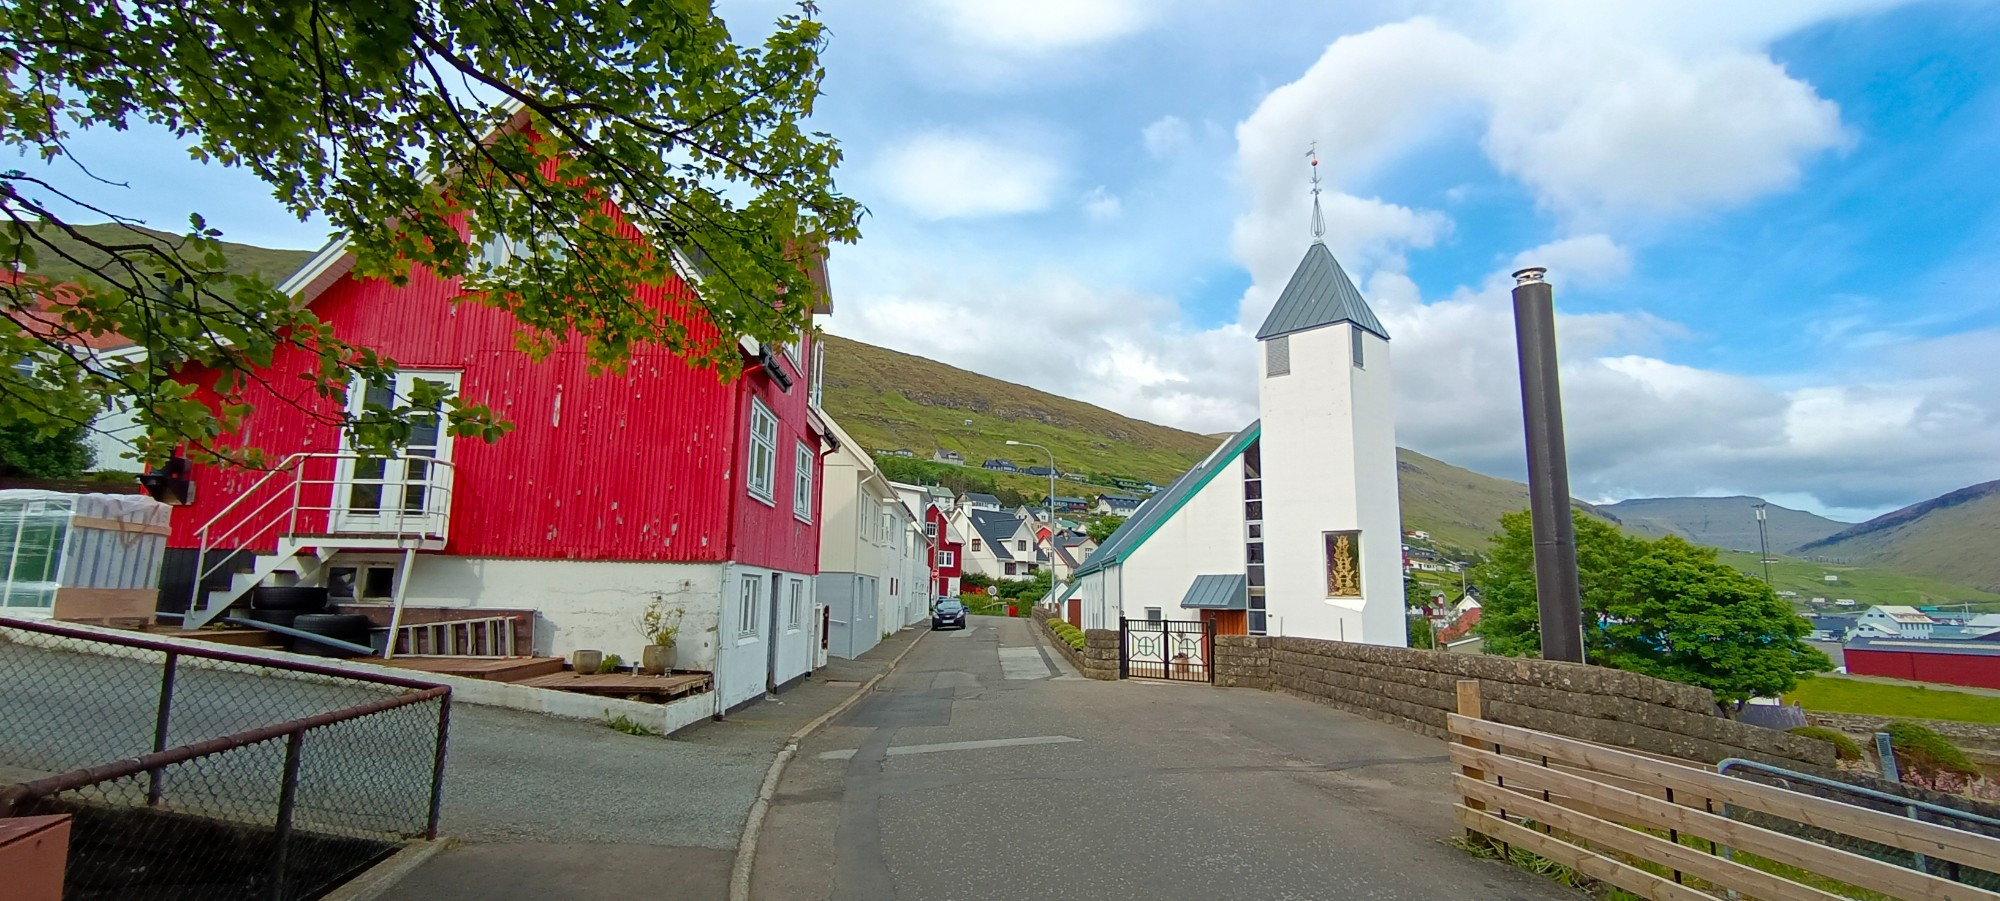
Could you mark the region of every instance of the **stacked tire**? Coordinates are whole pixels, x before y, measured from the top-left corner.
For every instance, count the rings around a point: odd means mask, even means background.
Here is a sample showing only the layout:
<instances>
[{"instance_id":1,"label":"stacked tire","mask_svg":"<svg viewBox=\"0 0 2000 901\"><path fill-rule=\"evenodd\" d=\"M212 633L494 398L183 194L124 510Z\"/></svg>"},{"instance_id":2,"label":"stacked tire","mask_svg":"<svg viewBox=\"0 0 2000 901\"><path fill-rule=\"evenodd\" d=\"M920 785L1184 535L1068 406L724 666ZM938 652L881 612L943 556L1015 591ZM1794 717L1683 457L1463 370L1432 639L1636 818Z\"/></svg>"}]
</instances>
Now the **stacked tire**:
<instances>
[{"instance_id":1,"label":"stacked tire","mask_svg":"<svg viewBox=\"0 0 2000 901\"><path fill-rule=\"evenodd\" d=\"M253 590L247 618L366 647L370 646L372 621L364 615L329 612L329 597L326 587L288 586L261 586ZM348 657L359 656L356 652L330 646L307 638L288 636L287 650L301 654L331 657Z\"/></svg>"}]
</instances>

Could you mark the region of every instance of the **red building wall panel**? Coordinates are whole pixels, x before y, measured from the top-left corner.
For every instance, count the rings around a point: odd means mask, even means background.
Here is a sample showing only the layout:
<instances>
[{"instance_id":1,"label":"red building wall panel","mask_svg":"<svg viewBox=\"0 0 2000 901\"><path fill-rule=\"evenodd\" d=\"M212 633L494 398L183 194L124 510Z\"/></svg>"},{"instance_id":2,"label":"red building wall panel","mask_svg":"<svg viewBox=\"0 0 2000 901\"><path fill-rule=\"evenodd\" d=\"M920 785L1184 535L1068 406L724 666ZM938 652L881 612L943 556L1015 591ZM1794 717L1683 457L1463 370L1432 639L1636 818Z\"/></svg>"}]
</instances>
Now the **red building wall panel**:
<instances>
[{"instance_id":1,"label":"red building wall panel","mask_svg":"<svg viewBox=\"0 0 2000 901\"><path fill-rule=\"evenodd\" d=\"M926 507L925 520L929 527L937 533L938 538L932 542L929 562L932 574L932 596L943 596L950 579L961 578L963 573L963 542L953 542L947 537L949 533L947 518L934 503ZM945 553L949 553L952 562L948 566L940 563Z\"/></svg>"},{"instance_id":2,"label":"red building wall panel","mask_svg":"<svg viewBox=\"0 0 2000 901\"><path fill-rule=\"evenodd\" d=\"M2000 689L2000 657L1922 652L1851 649L1844 652L1844 660L1850 673L1936 683Z\"/></svg>"},{"instance_id":3,"label":"red building wall panel","mask_svg":"<svg viewBox=\"0 0 2000 901\"><path fill-rule=\"evenodd\" d=\"M448 554L528 558L707 561L727 559L742 440L737 416L749 385L700 370L659 349L641 349L621 374L589 375L579 342L536 361L516 349L516 323L507 313L470 302L452 303L460 294L457 283L420 270L403 286L347 276L319 297L313 307L345 340L382 351L404 369L459 370L463 396L488 405L516 427L496 443L455 438L451 455L456 467ZM337 427L314 416L334 413L334 404L311 396L304 381L291 376L309 364L306 354L284 349L275 357L268 386L253 389L254 410L244 424L242 440L279 456L294 451L331 452L340 449ZM197 503L176 512L172 546L196 547L194 532L258 476L199 466ZM788 403L772 404L787 432L805 429L805 380L798 379ZM640 291L642 302L689 297L685 286ZM783 457L780 483L790 484L789 457ZM785 535L786 541L816 547L816 540ZM769 541L748 541L745 549L762 550Z\"/></svg>"},{"instance_id":4,"label":"red building wall panel","mask_svg":"<svg viewBox=\"0 0 2000 901\"><path fill-rule=\"evenodd\" d=\"M760 367L751 369L742 380L742 396L736 400L737 433L747 436L752 397L764 404L778 419L777 462L771 503L750 496L745 485L750 449L747 438L738 442L732 462L738 475L728 481L735 510L731 559L744 564L809 574L818 573L819 518L824 446L808 424L810 355L816 348L806 346L799 349L799 366L786 354L778 353L778 363L792 380L789 392ZM795 449L801 441L812 455L811 523L801 522L794 513L793 499L797 486Z\"/></svg>"}]
</instances>

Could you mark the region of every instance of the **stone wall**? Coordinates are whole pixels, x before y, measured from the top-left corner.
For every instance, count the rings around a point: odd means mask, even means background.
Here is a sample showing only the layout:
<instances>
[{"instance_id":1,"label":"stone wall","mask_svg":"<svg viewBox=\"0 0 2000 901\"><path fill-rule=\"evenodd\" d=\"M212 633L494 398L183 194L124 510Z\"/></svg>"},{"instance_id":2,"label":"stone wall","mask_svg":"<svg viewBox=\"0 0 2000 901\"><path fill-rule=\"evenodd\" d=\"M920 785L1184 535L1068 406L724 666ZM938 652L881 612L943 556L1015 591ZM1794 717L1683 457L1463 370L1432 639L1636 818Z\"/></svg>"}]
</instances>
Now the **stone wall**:
<instances>
[{"instance_id":1,"label":"stone wall","mask_svg":"<svg viewBox=\"0 0 2000 901\"><path fill-rule=\"evenodd\" d=\"M1831 728L1858 736L1867 736L1884 729L1890 723L1904 720L1920 723L1942 736L1966 747L1984 750L2000 750L2000 725L1984 724L1866 715L1808 712L1807 717L1810 723Z\"/></svg>"},{"instance_id":2,"label":"stone wall","mask_svg":"<svg viewBox=\"0 0 2000 901\"><path fill-rule=\"evenodd\" d=\"M1366 645L1305 638L1221 636L1216 641L1217 684L1277 690L1444 738L1447 714L1456 711L1456 681L1479 679L1488 719L1576 738L1711 763L1730 757L1744 757L1782 766L1828 768L1834 765L1833 747L1824 742L1736 722L1719 716L1710 691L1618 670L1579 664ZM1115 678L1117 634L1106 630L1109 660Z\"/></svg>"},{"instance_id":3,"label":"stone wall","mask_svg":"<svg viewBox=\"0 0 2000 901\"><path fill-rule=\"evenodd\" d=\"M1102 680L1115 680L1119 678L1120 637L1117 630L1092 629L1085 632L1086 644L1082 650L1073 648L1050 628L1051 621L1059 621L1039 605L1031 609L1031 617L1038 627L1047 633L1051 644L1085 677Z\"/></svg>"}]
</instances>

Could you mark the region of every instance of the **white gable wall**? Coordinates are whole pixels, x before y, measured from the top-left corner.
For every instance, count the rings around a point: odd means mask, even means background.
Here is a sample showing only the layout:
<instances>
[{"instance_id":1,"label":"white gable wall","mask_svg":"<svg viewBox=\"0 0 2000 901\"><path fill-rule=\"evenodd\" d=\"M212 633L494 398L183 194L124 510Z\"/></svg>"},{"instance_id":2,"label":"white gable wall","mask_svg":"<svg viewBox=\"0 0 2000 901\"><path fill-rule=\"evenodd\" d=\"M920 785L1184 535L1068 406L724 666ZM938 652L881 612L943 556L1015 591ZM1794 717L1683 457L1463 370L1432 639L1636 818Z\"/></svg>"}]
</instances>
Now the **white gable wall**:
<instances>
[{"instance_id":1,"label":"white gable wall","mask_svg":"<svg viewBox=\"0 0 2000 901\"><path fill-rule=\"evenodd\" d=\"M1242 464L1239 458L1222 467L1220 472L1115 568L1108 628L1115 628L1118 616L1144 620L1146 607L1161 607L1164 619L1199 619L1199 613L1178 606L1197 574L1241 574L1245 567Z\"/></svg>"}]
</instances>

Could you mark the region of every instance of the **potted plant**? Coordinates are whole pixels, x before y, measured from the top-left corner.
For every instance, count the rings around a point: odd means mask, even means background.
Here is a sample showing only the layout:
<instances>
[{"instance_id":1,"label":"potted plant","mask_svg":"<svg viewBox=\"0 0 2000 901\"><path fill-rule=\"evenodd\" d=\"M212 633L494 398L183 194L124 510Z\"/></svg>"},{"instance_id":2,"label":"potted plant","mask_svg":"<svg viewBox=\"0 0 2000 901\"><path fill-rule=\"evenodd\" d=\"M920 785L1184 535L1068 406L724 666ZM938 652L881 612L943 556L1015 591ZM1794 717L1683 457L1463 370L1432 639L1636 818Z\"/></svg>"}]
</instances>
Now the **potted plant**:
<instances>
[{"instance_id":1,"label":"potted plant","mask_svg":"<svg viewBox=\"0 0 2000 901\"><path fill-rule=\"evenodd\" d=\"M656 595L639 617L637 624L645 642L640 659L640 672L651 675L661 675L671 670L675 660L675 647L683 611L679 608L667 606L661 596Z\"/></svg>"},{"instance_id":2,"label":"potted plant","mask_svg":"<svg viewBox=\"0 0 2000 901\"><path fill-rule=\"evenodd\" d=\"M573 652L572 661L572 672L581 675L596 674L604 658L602 651L594 649L580 649Z\"/></svg>"}]
</instances>

